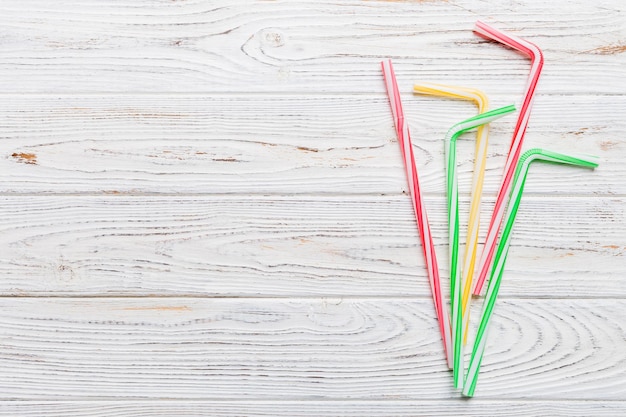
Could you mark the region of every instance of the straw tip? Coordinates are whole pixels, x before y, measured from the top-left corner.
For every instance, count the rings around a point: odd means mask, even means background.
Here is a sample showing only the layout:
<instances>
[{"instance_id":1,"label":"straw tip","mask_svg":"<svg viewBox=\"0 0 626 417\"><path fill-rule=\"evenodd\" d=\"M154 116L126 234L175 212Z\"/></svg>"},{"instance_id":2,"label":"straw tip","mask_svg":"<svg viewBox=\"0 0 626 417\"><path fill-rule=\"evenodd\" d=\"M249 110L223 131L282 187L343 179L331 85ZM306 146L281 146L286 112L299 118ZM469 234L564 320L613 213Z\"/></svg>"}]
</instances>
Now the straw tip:
<instances>
[{"instance_id":1,"label":"straw tip","mask_svg":"<svg viewBox=\"0 0 626 417\"><path fill-rule=\"evenodd\" d=\"M515 104L512 104L502 107L502 110L506 112L513 112L517 110L517 106Z\"/></svg>"},{"instance_id":2,"label":"straw tip","mask_svg":"<svg viewBox=\"0 0 626 417\"><path fill-rule=\"evenodd\" d=\"M579 156L578 155L579 159L586 160L590 168L597 168L599 165L600 161L600 157L595 155L592 155L584 154Z\"/></svg>"},{"instance_id":3,"label":"straw tip","mask_svg":"<svg viewBox=\"0 0 626 417\"><path fill-rule=\"evenodd\" d=\"M474 397L474 393L473 390L467 390L469 391L463 390L462 393L463 396L467 398L472 398Z\"/></svg>"},{"instance_id":4,"label":"straw tip","mask_svg":"<svg viewBox=\"0 0 626 417\"><path fill-rule=\"evenodd\" d=\"M485 28L489 26L484 22L480 20L477 20L474 25L473 31L480 31L485 29Z\"/></svg>"},{"instance_id":5,"label":"straw tip","mask_svg":"<svg viewBox=\"0 0 626 417\"><path fill-rule=\"evenodd\" d=\"M476 287L473 291L472 294L473 296L478 297L482 296L482 291L484 287L478 288L480 287Z\"/></svg>"}]
</instances>

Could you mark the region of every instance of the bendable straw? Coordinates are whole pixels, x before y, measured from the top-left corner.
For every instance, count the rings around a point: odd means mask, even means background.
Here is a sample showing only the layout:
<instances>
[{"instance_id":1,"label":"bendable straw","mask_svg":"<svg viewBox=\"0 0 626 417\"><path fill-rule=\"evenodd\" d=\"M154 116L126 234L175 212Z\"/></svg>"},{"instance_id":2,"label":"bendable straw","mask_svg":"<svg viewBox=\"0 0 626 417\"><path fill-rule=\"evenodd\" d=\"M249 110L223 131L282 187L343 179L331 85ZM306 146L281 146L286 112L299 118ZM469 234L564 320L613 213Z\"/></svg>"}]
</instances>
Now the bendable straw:
<instances>
[{"instance_id":1,"label":"bendable straw","mask_svg":"<svg viewBox=\"0 0 626 417\"><path fill-rule=\"evenodd\" d=\"M489 326L502 278L511 239L511 233L519 207L527 176L528 170L532 162L540 160L562 164L572 165L590 168L598 167L595 157L574 157L536 148L528 151L523 154L513 180L513 188L505 219L505 224L495 257L494 268L491 275L485 302L473 349L463 392L467 396L473 396L475 390L479 372L486 344L488 326Z\"/></svg>"},{"instance_id":2,"label":"bendable straw","mask_svg":"<svg viewBox=\"0 0 626 417\"><path fill-rule=\"evenodd\" d=\"M459 389L462 385L463 369L463 319L461 275L458 266L459 234L458 183L456 160L456 143L459 136L466 131L491 122L515 110L515 106L511 105L474 116L454 125L447 133L445 139L447 183L448 222L449 228L450 278L451 283L452 325L453 363L454 386Z\"/></svg>"},{"instance_id":3,"label":"bendable straw","mask_svg":"<svg viewBox=\"0 0 626 417\"><path fill-rule=\"evenodd\" d=\"M490 223L485 243L478 267L479 273L475 282L474 295L480 295L493 258L498 233L500 229L505 209L506 199L510 193L512 180L517 166L522 145L529 119L533 99L543 64L543 56L541 51L537 46L530 42L498 30L478 20L474 29L476 33L483 37L497 41L521 52L531 58L531 71L523 102L514 132L510 149L506 160L503 181L499 190Z\"/></svg>"},{"instance_id":4,"label":"bendable straw","mask_svg":"<svg viewBox=\"0 0 626 417\"><path fill-rule=\"evenodd\" d=\"M480 209L487 155L489 124L478 126L476 141L476 146L470 208L463 265L461 270L463 294L462 298L463 312L463 343L466 344L469 323L473 272L476 260L479 229L480 223ZM472 101L477 105L479 113L486 112L489 104L487 96L481 91L476 89L463 87L429 83L414 84L414 92L424 94Z\"/></svg>"},{"instance_id":5,"label":"bendable straw","mask_svg":"<svg viewBox=\"0 0 626 417\"><path fill-rule=\"evenodd\" d=\"M408 125L405 120L399 91L392 63L388 60L381 63L387 91L393 115L401 150L403 154L409 187L427 267L428 276L443 343L448 366L452 368L452 351L450 323L442 292L435 249L423 199L421 195L414 155Z\"/></svg>"}]
</instances>

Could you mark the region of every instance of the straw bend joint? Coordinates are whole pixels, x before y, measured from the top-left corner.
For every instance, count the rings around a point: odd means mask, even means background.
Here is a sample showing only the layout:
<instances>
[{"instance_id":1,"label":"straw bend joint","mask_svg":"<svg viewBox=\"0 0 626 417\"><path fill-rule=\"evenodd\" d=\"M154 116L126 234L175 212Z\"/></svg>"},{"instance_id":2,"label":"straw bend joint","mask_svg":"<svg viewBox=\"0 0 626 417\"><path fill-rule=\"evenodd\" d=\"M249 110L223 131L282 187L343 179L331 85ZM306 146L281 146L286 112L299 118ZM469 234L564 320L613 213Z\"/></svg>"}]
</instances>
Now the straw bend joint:
<instances>
[{"instance_id":1,"label":"straw bend joint","mask_svg":"<svg viewBox=\"0 0 626 417\"><path fill-rule=\"evenodd\" d=\"M544 61L543 53L539 47L533 43L524 39L519 38L513 35L507 34L479 20L475 24L474 31L483 38L498 41L527 55L533 62L542 66Z\"/></svg>"},{"instance_id":2,"label":"straw bend joint","mask_svg":"<svg viewBox=\"0 0 626 417\"><path fill-rule=\"evenodd\" d=\"M459 86L447 85L431 83L414 84L414 93L459 99L471 101L477 105L480 113L482 113L486 111L489 105L489 101L487 96L482 91L477 89Z\"/></svg>"},{"instance_id":3,"label":"straw bend joint","mask_svg":"<svg viewBox=\"0 0 626 417\"><path fill-rule=\"evenodd\" d=\"M519 167L527 167L536 160L542 160L556 163L573 165L590 168L594 168L598 166L598 157L595 156L585 155L578 156L573 154L567 155L539 148L533 148L521 154L519 161ZM516 174L515 178L520 175L519 170Z\"/></svg>"},{"instance_id":4,"label":"straw bend joint","mask_svg":"<svg viewBox=\"0 0 626 417\"><path fill-rule=\"evenodd\" d=\"M515 111L516 107L513 105L509 105L483 113L456 124L449 130L446 139L455 142L461 134L469 130L491 122L500 118L507 114Z\"/></svg>"}]
</instances>

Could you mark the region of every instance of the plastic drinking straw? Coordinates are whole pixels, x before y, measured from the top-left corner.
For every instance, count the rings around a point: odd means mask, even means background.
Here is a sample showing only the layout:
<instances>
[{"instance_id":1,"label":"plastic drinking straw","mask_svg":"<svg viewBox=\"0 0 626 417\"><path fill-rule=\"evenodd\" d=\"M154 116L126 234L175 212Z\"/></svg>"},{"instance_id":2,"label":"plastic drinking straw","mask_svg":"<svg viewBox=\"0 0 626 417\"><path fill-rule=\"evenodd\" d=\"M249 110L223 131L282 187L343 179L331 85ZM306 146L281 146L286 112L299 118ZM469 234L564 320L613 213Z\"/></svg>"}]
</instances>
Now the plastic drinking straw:
<instances>
[{"instance_id":1,"label":"plastic drinking straw","mask_svg":"<svg viewBox=\"0 0 626 417\"><path fill-rule=\"evenodd\" d=\"M458 138L462 133L495 120L516 110L515 106L510 105L475 116L456 124L448 130L445 139L447 182L447 195L449 234L449 241L452 320L453 368L454 384L455 389L462 387L463 379L463 341L462 296L461 275L458 266L459 234L458 191L458 181L456 161L456 143Z\"/></svg>"},{"instance_id":2,"label":"plastic drinking straw","mask_svg":"<svg viewBox=\"0 0 626 417\"><path fill-rule=\"evenodd\" d=\"M541 50L532 43L517 37L505 33L489 26L481 21L477 21L474 30L480 36L497 41L527 55L531 60L531 70L523 101L514 131L511 146L506 160L503 180L497 196L486 239L478 267L479 274L475 282L474 295L480 295L494 255L497 236L501 226L505 208L506 199L510 193L512 180L516 169L524 137L528 123L534 95L544 61Z\"/></svg>"},{"instance_id":3,"label":"plastic drinking straw","mask_svg":"<svg viewBox=\"0 0 626 417\"><path fill-rule=\"evenodd\" d=\"M471 356L463 394L467 396L473 396L475 390L479 372L486 344L487 332L501 282L511 239L511 233L519 207L527 176L529 167L532 162L539 160L563 164L573 165L590 168L594 168L598 166L596 157L577 157L565 155L541 149L535 148L524 153L521 158L513 180L513 188L504 223L505 223L501 239L496 252L494 266L491 275L485 302Z\"/></svg>"},{"instance_id":4,"label":"plastic drinking straw","mask_svg":"<svg viewBox=\"0 0 626 417\"><path fill-rule=\"evenodd\" d=\"M452 351L450 323L442 292L435 249L423 199L421 195L414 155L408 125L405 120L399 91L391 60L381 62L384 78L400 146L403 155L412 202L416 218L427 267L428 276L437 316L447 362L449 367L452 367Z\"/></svg>"},{"instance_id":5,"label":"plastic drinking straw","mask_svg":"<svg viewBox=\"0 0 626 417\"><path fill-rule=\"evenodd\" d=\"M478 126L476 146L469 218L463 265L461 270L463 294L462 298L464 331L463 332L463 343L466 344L469 324L472 282L477 253L477 248L480 219L480 209L487 154L489 124ZM478 107L479 113L486 112L489 104L487 96L481 90L457 86L427 83L414 85L414 92L418 93L473 101Z\"/></svg>"}]
</instances>

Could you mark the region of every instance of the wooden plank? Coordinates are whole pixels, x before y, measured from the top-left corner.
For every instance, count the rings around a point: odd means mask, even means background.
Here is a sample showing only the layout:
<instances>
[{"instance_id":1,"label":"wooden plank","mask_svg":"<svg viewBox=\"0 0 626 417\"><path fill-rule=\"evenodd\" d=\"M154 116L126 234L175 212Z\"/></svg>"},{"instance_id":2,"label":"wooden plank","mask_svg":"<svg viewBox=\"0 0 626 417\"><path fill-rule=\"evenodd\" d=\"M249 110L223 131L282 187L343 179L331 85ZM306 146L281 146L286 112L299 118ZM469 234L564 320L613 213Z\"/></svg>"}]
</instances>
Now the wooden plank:
<instances>
[{"instance_id":1,"label":"wooden plank","mask_svg":"<svg viewBox=\"0 0 626 417\"><path fill-rule=\"evenodd\" d=\"M161 299L122 299L4 298L0 300L0 370L1 400L26 399L34 400L112 398L263 399L267 400L328 399L344 400L427 399L458 398L445 363L430 300L263 299L255 300L167 298ZM504 300L498 304L477 393L479 399L624 400L626 371L625 300Z\"/></svg>"},{"instance_id":2,"label":"wooden plank","mask_svg":"<svg viewBox=\"0 0 626 417\"><path fill-rule=\"evenodd\" d=\"M196 194L221 193L344 194L348 193L399 194L408 190L387 97L381 94L360 96L226 95L206 97L199 95L71 95L9 96L1 103L0 148L1 190L5 193L178 193ZM599 155L602 165L593 173L583 169L536 164L527 188L529 194L561 193L626 195L626 185L621 174L626 149L621 137L626 129L626 120L617 116L626 113L626 97L540 96L537 101L524 146ZM424 192L441 194L445 191L443 137L451 125L474 114L476 110L468 103L407 95L405 108L413 129L415 151ZM492 123L484 194L495 195L499 186L516 118L511 116ZM471 185L474 152L473 135L469 134L458 142L460 191L468 195ZM509 104L514 97L499 95L492 98L493 107Z\"/></svg>"},{"instance_id":3,"label":"wooden plank","mask_svg":"<svg viewBox=\"0 0 626 417\"><path fill-rule=\"evenodd\" d=\"M499 27L533 40L544 49L547 62L542 91L560 94L580 93L611 94L626 90L626 81L623 76L626 11L622 1L578 2L565 13L562 3L528 0L495 8L490 3L467 0L398 3L347 1L338 6L333 1L287 2L258 2L222 0L207 3L189 2L85 1L79 4L33 0L17 2L4 2L0 7L0 92L66 92L70 91L121 92L185 91L190 92L308 91L359 92L381 89L379 62L388 57L396 59L399 76L470 84L519 96L529 71L528 61L501 47L489 44L472 34L473 22L483 17Z\"/></svg>"},{"instance_id":4,"label":"wooden plank","mask_svg":"<svg viewBox=\"0 0 626 417\"><path fill-rule=\"evenodd\" d=\"M443 401L413 400L353 401L238 401L228 400L200 401L178 400L82 401L0 401L0 416L91 417L117 416L168 417L172 416L203 417L209 413L214 417L253 416L338 417L413 417L417 415L440 416L458 415L483 417L487 412L490 416L514 416L547 415L558 417L586 417L591 415L600 417L622 415L626 410L626 402L622 401L527 401L485 400L476 397L470 401L450 399Z\"/></svg>"},{"instance_id":5,"label":"wooden plank","mask_svg":"<svg viewBox=\"0 0 626 417\"><path fill-rule=\"evenodd\" d=\"M359 296L428 298L430 293L414 218L408 197L202 197L48 196L30 197L21 196L0 198L0 295L108 295L271 296ZM626 297L626 283L623 279L623 258L626 251L626 225L624 221L625 198L534 197L529 195L522 203L515 229L502 294L506 297ZM445 199L428 197L427 203L442 274L447 284L447 235ZM466 225L468 199L463 199L461 224Z\"/></svg>"}]
</instances>

